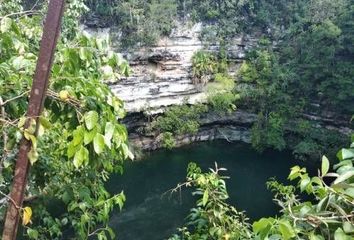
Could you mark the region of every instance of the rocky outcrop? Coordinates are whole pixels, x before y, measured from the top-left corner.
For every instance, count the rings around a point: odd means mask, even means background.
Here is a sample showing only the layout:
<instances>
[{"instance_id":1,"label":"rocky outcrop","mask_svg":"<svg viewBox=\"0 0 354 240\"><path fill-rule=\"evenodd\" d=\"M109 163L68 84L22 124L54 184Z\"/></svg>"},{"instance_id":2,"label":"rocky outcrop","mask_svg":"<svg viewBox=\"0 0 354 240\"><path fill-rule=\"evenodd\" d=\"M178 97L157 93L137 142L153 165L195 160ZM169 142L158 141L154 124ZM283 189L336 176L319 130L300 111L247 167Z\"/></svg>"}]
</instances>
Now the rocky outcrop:
<instances>
[{"instance_id":1,"label":"rocky outcrop","mask_svg":"<svg viewBox=\"0 0 354 240\"><path fill-rule=\"evenodd\" d=\"M200 126L198 133L194 135L185 135L176 137L176 146L180 146L192 143L192 142L207 141L218 139L224 139L231 142L234 141L242 141L248 143L251 141L250 128L257 117L257 115L238 110L232 114L220 115L216 113L210 112L203 115L200 120ZM140 113L129 114L125 119L123 123L127 126L129 134L130 142L132 144L139 149L146 150L154 150L162 147L162 135L156 132L145 133L145 131L149 124L149 120L151 116L147 116Z\"/></svg>"},{"instance_id":2,"label":"rocky outcrop","mask_svg":"<svg viewBox=\"0 0 354 240\"><path fill-rule=\"evenodd\" d=\"M191 71L192 65L192 57L194 53L201 49L213 52L218 52L220 47L217 43L204 43L200 41L199 36L203 26L199 23L189 27L185 24L179 23L170 36L162 39L154 47L134 49L128 52L122 53L129 62L132 69L132 73L130 77L121 79L121 80L111 85L113 92L124 101L127 112L138 112L150 109L159 109L171 105L181 104L185 102L192 104L200 102L205 102L206 96L203 87L194 85L192 81ZM232 40L229 48L227 49L228 57L232 62L230 65L230 74L234 73L237 68L238 64L245 57L245 50L254 45L256 39L249 36L243 35ZM116 36L114 41L119 41L119 33L115 33L113 29L91 29L87 28L84 30L95 36L107 36L108 34Z\"/></svg>"},{"instance_id":3,"label":"rocky outcrop","mask_svg":"<svg viewBox=\"0 0 354 240\"><path fill-rule=\"evenodd\" d=\"M226 140L230 142L236 141L240 141L248 143L252 142L251 141L251 136L249 128L245 127L233 126L224 126L214 125L210 127L204 127L200 128L197 134L193 135L184 135L175 137L176 147L177 147L189 144L195 142L210 141L220 139ZM130 134L130 143L139 149L149 151L158 149L162 147L162 134L156 137L152 137Z\"/></svg>"},{"instance_id":4,"label":"rocky outcrop","mask_svg":"<svg viewBox=\"0 0 354 240\"><path fill-rule=\"evenodd\" d=\"M124 122L128 127L130 142L141 149L148 150L153 150L161 147L162 141L161 137L155 133L146 134L146 127L152 117L162 112L165 107L185 103L193 104L206 101L207 97L203 86L192 84L192 57L195 52L202 49L212 52L219 52L220 46L216 43L204 43L200 41L199 36L203 27L201 23L191 26L187 26L180 23L170 36L162 39L154 46L147 48L139 48L121 54L128 60L133 73L128 77L110 84L111 89L118 97L124 101L128 116ZM206 114L201 120L199 132L193 136L188 135L176 137L177 146L197 141L204 141L218 139L225 139L229 141L239 141L250 142L250 128L256 119L256 115L242 111L237 111L233 114L221 116L213 113ZM233 76L237 71L239 65L244 59L246 50L253 47L257 38L246 35L242 35L233 39L226 50L229 62L229 73ZM353 131L344 123L338 124L338 120L328 117L321 117L317 114L304 114L304 118L318 122L318 127L338 131L346 135ZM106 28L92 29L86 27L84 31L99 37L113 36L114 41L119 41L120 34L113 29Z\"/></svg>"}]
</instances>

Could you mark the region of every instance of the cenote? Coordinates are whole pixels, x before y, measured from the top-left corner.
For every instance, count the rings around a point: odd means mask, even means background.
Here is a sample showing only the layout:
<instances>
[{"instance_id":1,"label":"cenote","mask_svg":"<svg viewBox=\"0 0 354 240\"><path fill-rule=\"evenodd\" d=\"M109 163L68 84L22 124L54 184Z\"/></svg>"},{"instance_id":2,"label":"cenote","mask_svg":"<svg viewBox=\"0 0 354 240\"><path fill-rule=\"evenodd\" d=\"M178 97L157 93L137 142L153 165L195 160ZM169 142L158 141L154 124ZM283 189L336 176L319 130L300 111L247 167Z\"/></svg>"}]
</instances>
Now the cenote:
<instances>
[{"instance_id":1,"label":"cenote","mask_svg":"<svg viewBox=\"0 0 354 240\"><path fill-rule=\"evenodd\" d=\"M151 153L140 161L126 162L124 174L113 176L107 186L110 193L117 193L124 189L127 199L122 212L114 212L110 224L114 229L119 239L152 240L166 239L174 233L178 227L182 226L189 211L195 204L195 199L191 194L191 189L185 189L180 193L172 195L164 193L185 180L187 165L192 161L196 163L205 171L214 166L215 162L221 167L228 168L224 175L231 176L227 181L227 186L230 197L230 203L240 210L244 210L251 222L262 217L275 216L279 210L272 200L273 195L266 187L266 182L269 178L274 177L281 182L286 183L290 167L298 164L305 166L304 162L296 161L290 152L267 151L261 154L257 153L250 145L242 143L229 143L225 141L210 142L194 144L169 151L165 150L159 150Z\"/></svg>"}]
</instances>

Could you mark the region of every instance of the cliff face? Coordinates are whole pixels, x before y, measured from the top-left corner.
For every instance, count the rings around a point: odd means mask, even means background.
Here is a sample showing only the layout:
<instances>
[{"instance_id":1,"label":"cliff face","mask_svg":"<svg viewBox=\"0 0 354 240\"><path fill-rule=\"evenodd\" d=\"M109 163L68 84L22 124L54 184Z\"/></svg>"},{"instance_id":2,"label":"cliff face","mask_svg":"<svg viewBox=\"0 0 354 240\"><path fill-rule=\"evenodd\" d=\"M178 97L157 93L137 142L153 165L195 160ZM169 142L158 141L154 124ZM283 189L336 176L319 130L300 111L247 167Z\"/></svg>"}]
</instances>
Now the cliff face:
<instances>
[{"instance_id":1,"label":"cliff face","mask_svg":"<svg viewBox=\"0 0 354 240\"><path fill-rule=\"evenodd\" d=\"M179 23L170 36L162 39L155 46L147 48L139 48L123 53L124 57L128 60L133 71L130 77L121 79L120 81L111 85L113 92L125 102L125 106L128 113L139 112L152 109L157 110L170 105L181 104L185 102L192 104L205 101L206 97L202 86L197 86L192 83L191 69L192 67L192 57L194 53L201 49L216 53L219 49L219 45L215 43L206 43L199 40L200 33L203 27L201 23L190 26ZM234 64L230 64L230 73L233 74L245 55L245 50L253 46L256 40L249 36L240 36L233 39L230 48L226 49L229 60ZM92 34L107 35L111 35L113 43L119 41L119 34L112 29L85 29Z\"/></svg>"},{"instance_id":2,"label":"cliff face","mask_svg":"<svg viewBox=\"0 0 354 240\"><path fill-rule=\"evenodd\" d=\"M145 133L144 128L148 126L149 119L162 112L165 107L185 103L193 104L206 101L206 94L203 86L192 84L192 57L195 52L202 49L212 52L219 52L220 45L209 42L201 42L199 38L203 25L199 24L189 26L179 23L170 36L162 39L154 46L147 48L138 48L122 53L129 62L133 74L109 85L116 95L125 102L125 107L128 113L124 121L129 131L130 142L144 150L153 150L161 147L161 137L153 134L149 135ZM212 113L208 113L203 117L198 135L190 136L180 136L176 138L177 145L181 145L196 141L203 141L217 139L225 139L229 141L239 141L250 142L250 128L256 119L256 115L245 111L238 110L231 115L223 116L216 116ZM229 62L229 75L234 75L244 58L246 50L255 46L257 38L246 35L242 35L233 39L226 50ZM346 135L350 133L351 129L347 127L345 123L340 123L336 120L329 119L314 115L305 114L303 118L316 121L319 128L333 129ZM111 36L113 47L120 41L120 34L113 29L92 29L85 28L88 33L102 37Z\"/></svg>"},{"instance_id":3,"label":"cliff face","mask_svg":"<svg viewBox=\"0 0 354 240\"><path fill-rule=\"evenodd\" d=\"M176 141L176 147L194 142L207 141L219 139L224 139L228 141L242 141L247 143L251 143L251 138L250 129L258 115L239 110L230 114L220 115L214 112L210 112L203 115L200 120L200 127L198 133L194 135L188 135L176 136L175 143ZM135 113L127 116L122 122L127 126L129 134L130 142L132 144L139 149L146 150L154 150L162 147L162 135L158 135L155 133L149 133L147 134L145 130L149 123L149 118L140 113Z\"/></svg>"}]
</instances>

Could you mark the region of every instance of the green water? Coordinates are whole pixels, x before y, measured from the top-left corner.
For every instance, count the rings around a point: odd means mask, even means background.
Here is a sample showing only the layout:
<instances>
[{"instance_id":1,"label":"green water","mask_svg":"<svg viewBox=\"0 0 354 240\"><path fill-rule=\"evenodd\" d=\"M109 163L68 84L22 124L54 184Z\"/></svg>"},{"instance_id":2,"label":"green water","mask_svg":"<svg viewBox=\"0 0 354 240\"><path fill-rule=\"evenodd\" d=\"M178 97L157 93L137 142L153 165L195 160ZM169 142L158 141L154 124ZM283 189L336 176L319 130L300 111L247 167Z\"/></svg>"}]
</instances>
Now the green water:
<instances>
[{"instance_id":1,"label":"green water","mask_svg":"<svg viewBox=\"0 0 354 240\"><path fill-rule=\"evenodd\" d=\"M188 189L172 196L162 194L185 180L187 164L191 161L196 162L205 170L213 166L216 161L219 167L224 167L229 170L225 174L231 177L227 182L228 191L230 196L230 202L239 210L245 210L248 217L253 221L262 217L275 216L279 210L272 200L272 194L266 189L265 182L271 177L275 177L282 182L285 182L291 166L298 164L305 165L294 160L289 152L282 152L270 151L260 154L256 153L249 145L241 143L229 143L222 141L194 144L171 151L162 150L151 153L140 162L126 162L124 176L113 176L107 187L111 193L117 193L124 189L127 199L123 212L115 212L110 223L117 234L118 239L129 240L154 240L165 239L173 234L177 228L183 224L190 208L194 206L195 200Z\"/></svg>"}]
</instances>

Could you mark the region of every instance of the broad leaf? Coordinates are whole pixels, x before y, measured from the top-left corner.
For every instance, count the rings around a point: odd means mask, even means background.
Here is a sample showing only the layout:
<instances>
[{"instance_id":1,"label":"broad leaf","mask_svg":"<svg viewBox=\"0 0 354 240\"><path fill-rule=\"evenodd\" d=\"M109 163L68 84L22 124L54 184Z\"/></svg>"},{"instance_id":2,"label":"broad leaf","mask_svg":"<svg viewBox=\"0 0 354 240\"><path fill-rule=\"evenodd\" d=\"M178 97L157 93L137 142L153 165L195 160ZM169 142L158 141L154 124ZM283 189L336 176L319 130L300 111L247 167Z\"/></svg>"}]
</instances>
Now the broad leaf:
<instances>
[{"instance_id":1,"label":"broad leaf","mask_svg":"<svg viewBox=\"0 0 354 240\"><path fill-rule=\"evenodd\" d=\"M342 182L352 177L353 175L354 177L354 170L349 170L351 171L348 171L338 177L334 182L334 184L337 184Z\"/></svg>"},{"instance_id":2,"label":"broad leaf","mask_svg":"<svg viewBox=\"0 0 354 240\"><path fill-rule=\"evenodd\" d=\"M85 131L84 134L84 144L86 145L92 142L97 133L97 129L96 127L94 128L90 131Z\"/></svg>"},{"instance_id":3,"label":"broad leaf","mask_svg":"<svg viewBox=\"0 0 354 240\"><path fill-rule=\"evenodd\" d=\"M86 114L85 114L84 118L85 124L88 130L92 130L96 125L98 121L99 118L98 113L94 111L91 111Z\"/></svg>"},{"instance_id":4,"label":"broad leaf","mask_svg":"<svg viewBox=\"0 0 354 240\"><path fill-rule=\"evenodd\" d=\"M354 151L350 149L344 149L344 148L340 150L337 154L338 159L341 160L345 160L349 159L354 158Z\"/></svg>"},{"instance_id":5,"label":"broad leaf","mask_svg":"<svg viewBox=\"0 0 354 240\"><path fill-rule=\"evenodd\" d=\"M39 157L39 155L37 151L33 146L30 151L29 151L27 155L29 160L32 166L38 159Z\"/></svg>"},{"instance_id":6,"label":"broad leaf","mask_svg":"<svg viewBox=\"0 0 354 240\"><path fill-rule=\"evenodd\" d=\"M111 140L113 136L115 127L114 126L111 122L108 122L105 127L105 133L104 137L105 143L110 149L111 147Z\"/></svg>"},{"instance_id":7,"label":"broad leaf","mask_svg":"<svg viewBox=\"0 0 354 240\"><path fill-rule=\"evenodd\" d=\"M281 220L280 222L279 220L279 230L281 233L284 240L287 240L292 238L296 235L294 230L293 228L288 221Z\"/></svg>"},{"instance_id":8,"label":"broad leaf","mask_svg":"<svg viewBox=\"0 0 354 240\"><path fill-rule=\"evenodd\" d=\"M94 149L97 154L99 154L103 152L105 147L105 143L104 136L101 134L96 134L96 135L93 141Z\"/></svg>"},{"instance_id":9,"label":"broad leaf","mask_svg":"<svg viewBox=\"0 0 354 240\"><path fill-rule=\"evenodd\" d=\"M344 232L341 228L339 228L335 231L334 236L334 240L352 240L352 238L346 234Z\"/></svg>"},{"instance_id":10,"label":"broad leaf","mask_svg":"<svg viewBox=\"0 0 354 240\"><path fill-rule=\"evenodd\" d=\"M310 183L311 182L309 178L307 177L306 179L305 177L302 181L301 179L300 185L300 189L302 193L307 187Z\"/></svg>"},{"instance_id":11,"label":"broad leaf","mask_svg":"<svg viewBox=\"0 0 354 240\"><path fill-rule=\"evenodd\" d=\"M87 149L85 147L81 146L79 150L80 151L77 151L74 157L74 158L73 162L75 167L78 168L79 168L84 162L86 166L88 162L89 153Z\"/></svg>"},{"instance_id":12,"label":"broad leaf","mask_svg":"<svg viewBox=\"0 0 354 240\"><path fill-rule=\"evenodd\" d=\"M321 171L322 175L320 176L323 176L327 174L329 169L329 161L327 157L325 156L322 157L322 162Z\"/></svg>"}]
</instances>

